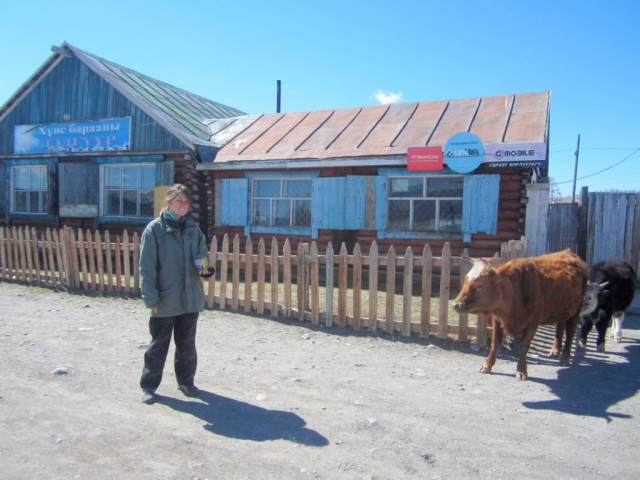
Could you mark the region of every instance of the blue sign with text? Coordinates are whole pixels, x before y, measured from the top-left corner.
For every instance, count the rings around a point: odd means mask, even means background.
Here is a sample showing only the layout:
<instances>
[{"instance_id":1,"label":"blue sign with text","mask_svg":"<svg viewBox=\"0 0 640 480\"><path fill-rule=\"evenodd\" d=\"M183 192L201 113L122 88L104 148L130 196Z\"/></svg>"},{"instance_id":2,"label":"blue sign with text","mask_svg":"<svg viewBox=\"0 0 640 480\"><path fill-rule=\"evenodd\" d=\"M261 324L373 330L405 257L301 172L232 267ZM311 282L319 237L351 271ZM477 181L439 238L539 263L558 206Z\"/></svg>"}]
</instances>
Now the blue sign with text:
<instances>
[{"instance_id":1,"label":"blue sign with text","mask_svg":"<svg viewBox=\"0 0 640 480\"><path fill-rule=\"evenodd\" d=\"M444 157L447 164L451 169L459 173L467 173L476 169L483 161L485 154L485 148L481 139L477 136L469 132L460 132L450 137L445 146L444 151Z\"/></svg>"},{"instance_id":2,"label":"blue sign with text","mask_svg":"<svg viewBox=\"0 0 640 480\"><path fill-rule=\"evenodd\" d=\"M20 125L14 126L14 154L47 153L78 152L112 151L117 150L129 150L131 134L131 117L124 117L81 122L77 122L31 125Z\"/></svg>"}]
</instances>

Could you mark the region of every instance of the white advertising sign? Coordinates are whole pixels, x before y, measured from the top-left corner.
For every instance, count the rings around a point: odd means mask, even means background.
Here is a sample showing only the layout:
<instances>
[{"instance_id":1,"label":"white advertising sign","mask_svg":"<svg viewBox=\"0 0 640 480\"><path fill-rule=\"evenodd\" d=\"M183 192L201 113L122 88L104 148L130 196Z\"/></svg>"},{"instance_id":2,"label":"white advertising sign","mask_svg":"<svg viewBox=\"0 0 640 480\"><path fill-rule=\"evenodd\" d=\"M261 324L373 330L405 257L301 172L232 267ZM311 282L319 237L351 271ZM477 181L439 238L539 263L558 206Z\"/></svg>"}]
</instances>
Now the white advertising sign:
<instances>
[{"instance_id":1,"label":"white advertising sign","mask_svg":"<svg viewBox=\"0 0 640 480\"><path fill-rule=\"evenodd\" d=\"M544 167L547 163L547 146L546 142L540 142L537 143L499 144L494 145L490 144L485 145L485 156L484 161L490 168L527 167Z\"/></svg>"}]
</instances>

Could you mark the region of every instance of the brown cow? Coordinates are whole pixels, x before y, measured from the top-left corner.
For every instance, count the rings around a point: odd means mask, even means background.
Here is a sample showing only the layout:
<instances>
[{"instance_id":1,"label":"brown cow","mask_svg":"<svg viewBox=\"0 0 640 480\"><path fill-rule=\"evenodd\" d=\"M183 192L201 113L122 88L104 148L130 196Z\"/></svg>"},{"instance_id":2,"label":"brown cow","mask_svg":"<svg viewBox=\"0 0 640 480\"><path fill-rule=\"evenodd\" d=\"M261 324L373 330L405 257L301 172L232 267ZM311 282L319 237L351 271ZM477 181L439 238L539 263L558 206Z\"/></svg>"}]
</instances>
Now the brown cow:
<instances>
[{"instance_id":1,"label":"brown cow","mask_svg":"<svg viewBox=\"0 0 640 480\"><path fill-rule=\"evenodd\" d=\"M480 373L489 373L495 363L497 354L503 342L505 333L513 337L521 335L520 352L516 376L520 380L527 379L526 355L539 325L556 325L556 335L550 355L558 355L566 329L566 338L560 357L560 366L569 366L572 345L589 276L587 264L568 250L531 258L521 258L512 260L495 268L489 260L470 259L473 265L465 280L461 291L452 304L456 312L491 315L493 319L492 345L488 356L480 369Z\"/></svg>"}]
</instances>

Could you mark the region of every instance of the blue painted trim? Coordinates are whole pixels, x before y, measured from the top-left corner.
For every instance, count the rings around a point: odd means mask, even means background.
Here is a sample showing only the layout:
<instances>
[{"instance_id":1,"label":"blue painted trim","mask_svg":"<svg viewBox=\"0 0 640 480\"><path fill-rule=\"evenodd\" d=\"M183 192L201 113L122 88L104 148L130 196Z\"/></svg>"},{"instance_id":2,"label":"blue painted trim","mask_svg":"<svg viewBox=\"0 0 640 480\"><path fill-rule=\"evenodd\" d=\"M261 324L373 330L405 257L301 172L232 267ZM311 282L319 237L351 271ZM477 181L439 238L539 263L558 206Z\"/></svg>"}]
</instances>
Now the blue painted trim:
<instances>
[{"instance_id":1,"label":"blue painted trim","mask_svg":"<svg viewBox=\"0 0 640 480\"><path fill-rule=\"evenodd\" d=\"M3 163L6 166L15 166L36 165L45 165L50 162L56 164L60 163L58 158L30 158L32 159L10 160L4 160Z\"/></svg>"},{"instance_id":2,"label":"blue painted trim","mask_svg":"<svg viewBox=\"0 0 640 480\"><path fill-rule=\"evenodd\" d=\"M462 233L449 233L429 232L407 231L384 231L382 239L387 238L415 239L428 239L432 240L437 239L459 239L463 238Z\"/></svg>"},{"instance_id":3,"label":"blue painted trim","mask_svg":"<svg viewBox=\"0 0 640 480\"><path fill-rule=\"evenodd\" d=\"M245 235L249 233L250 234L259 233L272 234L295 235L301 235L312 236L312 228L307 227L305 228L298 228L274 227L248 226L250 227L245 228Z\"/></svg>"},{"instance_id":4,"label":"blue painted trim","mask_svg":"<svg viewBox=\"0 0 640 480\"><path fill-rule=\"evenodd\" d=\"M127 156L105 157L92 157L91 160L93 163L100 164L110 164L133 163L144 163L161 162L165 159L163 155L138 155L136 156Z\"/></svg>"},{"instance_id":5,"label":"blue painted trim","mask_svg":"<svg viewBox=\"0 0 640 480\"><path fill-rule=\"evenodd\" d=\"M407 176L422 177L427 176L450 175L463 175L445 166L442 171L409 171L405 168L378 168L378 175L386 177L391 176Z\"/></svg>"},{"instance_id":6,"label":"blue painted trim","mask_svg":"<svg viewBox=\"0 0 640 480\"><path fill-rule=\"evenodd\" d=\"M277 171L257 172L246 172L244 177L249 179L258 178L287 178L306 177L315 178L320 176L320 170L298 171L299 172L289 171L281 171Z\"/></svg>"}]
</instances>

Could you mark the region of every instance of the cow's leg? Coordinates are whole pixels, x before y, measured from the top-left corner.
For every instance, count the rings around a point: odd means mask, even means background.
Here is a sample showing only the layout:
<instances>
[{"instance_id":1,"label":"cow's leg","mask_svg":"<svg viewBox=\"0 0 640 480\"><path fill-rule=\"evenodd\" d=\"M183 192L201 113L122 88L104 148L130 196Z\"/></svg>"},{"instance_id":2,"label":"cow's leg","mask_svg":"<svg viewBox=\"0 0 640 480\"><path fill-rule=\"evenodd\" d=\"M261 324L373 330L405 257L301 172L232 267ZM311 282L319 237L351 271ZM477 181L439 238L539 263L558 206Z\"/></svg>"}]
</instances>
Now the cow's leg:
<instances>
[{"instance_id":1,"label":"cow's leg","mask_svg":"<svg viewBox=\"0 0 640 480\"><path fill-rule=\"evenodd\" d=\"M577 342L577 347L580 349L586 349L587 339L589 333L593 327L593 323L592 319L590 315L585 315L581 320L582 322L579 335Z\"/></svg>"},{"instance_id":2,"label":"cow's leg","mask_svg":"<svg viewBox=\"0 0 640 480\"><path fill-rule=\"evenodd\" d=\"M519 347L519 360L517 366L516 379L521 380L527 380L528 377L527 362L526 358L530 347L531 342L534 337L537 330L537 324L526 329L522 334L522 335Z\"/></svg>"},{"instance_id":3,"label":"cow's leg","mask_svg":"<svg viewBox=\"0 0 640 480\"><path fill-rule=\"evenodd\" d=\"M560 366L570 366L571 351L573 342L577 328L578 322L579 317L575 317L562 323L566 326L563 329L566 336L560 359ZM555 339L561 342L562 338L558 339Z\"/></svg>"},{"instance_id":4,"label":"cow's leg","mask_svg":"<svg viewBox=\"0 0 640 480\"><path fill-rule=\"evenodd\" d=\"M490 373L492 369L496 362L497 354L503 343L504 339L504 331L500 322L499 322L494 319L493 324L492 341L491 348L489 354L482 365L480 369L480 373Z\"/></svg>"},{"instance_id":5,"label":"cow's leg","mask_svg":"<svg viewBox=\"0 0 640 480\"><path fill-rule=\"evenodd\" d=\"M562 346L562 342L564 334L565 328L565 322L561 322L556 324L554 341L551 349L548 355L554 357L560 355L560 351Z\"/></svg>"},{"instance_id":6,"label":"cow's leg","mask_svg":"<svg viewBox=\"0 0 640 480\"><path fill-rule=\"evenodd\" d=\"M596 323L596 328L598 332L597 341L597 351L601 353L605 352L606 331L608 327L611 322L611 316L605 314L600 317Z\"/></svg>"},{"instance_id":7,"label":"cow's leg","mask_svg":"<svg viewBox=\"0 0 640 480\"><path fill-rule=\"evenodd\" d=\"M624 311L617 316L613 316L613 322L611 334L611 338L615 338L616 342L621 343L622 325L624 318Z\"/></svg>"}]
</instances>

